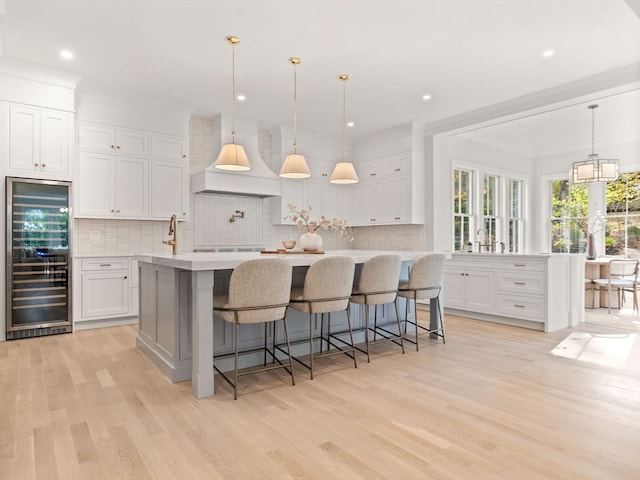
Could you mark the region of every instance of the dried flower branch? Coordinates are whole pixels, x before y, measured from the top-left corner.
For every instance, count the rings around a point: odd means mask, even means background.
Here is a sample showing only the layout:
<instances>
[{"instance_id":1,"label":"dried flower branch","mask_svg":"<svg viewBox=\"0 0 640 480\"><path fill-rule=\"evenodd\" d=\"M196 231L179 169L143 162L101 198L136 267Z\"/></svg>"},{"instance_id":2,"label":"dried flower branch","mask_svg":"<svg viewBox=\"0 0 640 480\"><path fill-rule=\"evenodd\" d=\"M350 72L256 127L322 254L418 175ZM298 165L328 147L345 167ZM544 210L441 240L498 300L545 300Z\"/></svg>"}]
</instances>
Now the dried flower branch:
<instances>
[{"instance_id":1,"label":"dried flower branch","mask_svg":"<svg viewBox=\"0 0 640 480\"><path fill-rule=\"evenodd\" d=\"M603 215L601 214L600 210L597 210L594 216L588 219L587 230L589 234L595 234L599 232L603 226L605 219Z\"/></svg>"},{"instance_id":2,"label":"dried flower branch","mask_svg":"<svg viewBox=\"0 0 640 480\"><path fill-rule=\"evenodd\" d=\"M297 224L298 230L302 233L310 232L315 233L318 229L329 230L336 232L338 236L352 242L354 240L352 230L345 219L330 219L321 215L317 220L310 220L311 205L306 209L302 209L298 210L297 206L291 204L287 204L291 214L284 217L284 219L288 219Z\"/></svg>"}]
</instances>

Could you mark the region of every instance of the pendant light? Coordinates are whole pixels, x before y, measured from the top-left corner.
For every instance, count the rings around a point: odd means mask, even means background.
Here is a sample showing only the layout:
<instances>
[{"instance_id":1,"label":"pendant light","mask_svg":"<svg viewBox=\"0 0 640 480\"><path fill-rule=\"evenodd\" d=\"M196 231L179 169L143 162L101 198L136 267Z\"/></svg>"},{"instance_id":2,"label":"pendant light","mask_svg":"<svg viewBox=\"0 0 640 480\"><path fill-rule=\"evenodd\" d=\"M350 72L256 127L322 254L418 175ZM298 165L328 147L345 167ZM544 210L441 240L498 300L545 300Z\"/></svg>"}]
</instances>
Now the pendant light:
<instances>
[{"instance_id":1,"label":"pendant light","mask_svg":"<svg viewBox=\"0 0 640 480\"><path fill-rule=\"evenodd\" d=\"M599 106L596 104L587 106L592 112L592 153L588 155L587 160L572 163L569 173L570 182L576 184L615 181L618 177L618 159L601 159L594 151L595 110Z\"/></svg>"},{"instance_id":2,"label":"pendant light","mask_svg":"<svg viewBox=\"0 0 640 480\"><path fill-rule=\"evenodd\" d=\"M235 82L235 46L241 41L236 37L227 35L226 40L232 47L232 129L231 134L232 138L232 142L223 146L219 155L214 163L214 167L222 170L241 171L246 171L252 169L243 146L235 143L235 127L236 105Z\"/></svg>"},{"instance_id":3,"label":"pendant light","mask_svg":"<svg viewBox=\"0 0 640 480\"><path fill-rule=\"evenodd\" d=\"M288 155L287 155L279 173L279 177L297 179L304 178L308 178L311 176L311 172L303 155L297 153L296 149L297 147L297 75L296 66L301 63L301 59L296 57L292 57L287 61L294 66L294 93L293 98L294 102L293 147L293 153Z\"/></svg>"},{"instance_id":4,"label":"pendant light","mask_svg":"<svg viewBox=\"0 0 640 480\"><path fill-rule=\"evenodd\" d=\"M337 163L330 178L330 183L341 184L353 184L359 182L353 163L347 161L346 144L346 81L349 80L349 75L345 75L343 74L338 77L343 83L343 108L342 131L342 147L343 161Z\"/></svg>"}]
</instances>

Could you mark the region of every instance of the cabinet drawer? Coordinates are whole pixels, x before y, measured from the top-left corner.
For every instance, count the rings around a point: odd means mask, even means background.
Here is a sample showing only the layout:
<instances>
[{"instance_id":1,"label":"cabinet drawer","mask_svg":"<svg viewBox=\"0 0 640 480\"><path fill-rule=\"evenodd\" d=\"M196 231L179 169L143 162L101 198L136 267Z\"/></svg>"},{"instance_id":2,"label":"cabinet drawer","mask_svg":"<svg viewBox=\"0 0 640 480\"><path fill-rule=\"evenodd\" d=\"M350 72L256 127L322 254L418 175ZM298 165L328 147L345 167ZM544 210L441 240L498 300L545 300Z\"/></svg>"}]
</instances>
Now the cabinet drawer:
<instances>
[{"instance_id":1,"label":"cabinet drawer","mask_svg":"<svg viewBox=\"0 0 640 480\"><path fill-rule=\"evenodd\" d=\"M95 259L83 259L81 262L81 267L82 271L98 271L121 270L129 270L129 258L97 258Z\"/></svg>"},{"instance_id":2,"label":"cabinet drawer","mask_svg":"<svg viewBox=\"0 0 640 480\"><path fill-rule=\"evenodd\" d=\"M496 297L496 313L517 318L526 318L544 321L545 317L545 299L541 297L528 297L513 295L498 294Z\"/></svg>"},{"instance_id":3,"label":"cabinet drawer","mask_svg":"<svg viewBox=\"0 0 640 480\"><path fill-rule=\"evenodd\" d=\"M544 273L522 273L514 271L505 272L503 271L499 271L497 277L497 290L503 292L511 293L544 294L546 283L546 277Z\"/></svg>"},{"instance_id":4,"label":"cabinet drawer","mask_svg":"<svg viewBox=\"0 0 640 480\"><path fill-rule=\"evenodd\" d=\"M501 270L513 270L531 272L544 272L545 270L546 260L542 259L538 259L526 258L522 259L516 258L499 258L497 266Z\"/></svg>"},{"instance_id":5,"label":"cabinet drawer","mask_svg":"<svg viewBox=\"0 0 640 480\"><path fill-rule=\"evenodd\" d=\"M495 269L496 262L494 257L490 256L485 256L473 254L453 254L451 258L445 262L445 269L451 267L466 269L472 268L473 269L487 269L491 270Z\"/></svg>"}]
</instances>

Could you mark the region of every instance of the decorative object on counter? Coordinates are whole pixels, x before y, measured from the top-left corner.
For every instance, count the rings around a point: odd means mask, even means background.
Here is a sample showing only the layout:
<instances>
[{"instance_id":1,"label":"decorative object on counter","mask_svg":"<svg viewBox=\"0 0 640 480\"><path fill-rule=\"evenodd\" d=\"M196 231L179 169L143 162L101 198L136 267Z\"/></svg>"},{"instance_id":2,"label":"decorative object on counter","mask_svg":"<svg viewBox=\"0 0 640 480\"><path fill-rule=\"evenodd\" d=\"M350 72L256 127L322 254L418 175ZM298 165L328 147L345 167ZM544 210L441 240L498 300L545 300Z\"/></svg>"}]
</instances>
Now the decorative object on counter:
<instances>
[{"instance_id":1,"label":"decorative object on counter","mask_svg":"<svg viewBox=\"0 0 640 480\"><path fill-rule=\"evenodd\" d=\"M595 247L594 242L594 238L592 233L589 233L587 237L587 246L586 251L588 260L595 260L597 256Z\"/></svg>"},{"instance_id":2,"label":"decorative object on counter","mask_svg":"<svg viewBox=\"0 0 640 480\"><path fill-rule=\"evenodd\" d=\"M288 204L291 214L283 218L288 219L297 224L299 231L304 234L300 237L300 246L305 250L319 250L322 245L322 239L317 233L318 229L328 230L332 230L337 233L339 237L343 238L349 241L353 241L353 236L351 228L344 219L330 219L320 215L318 220L310 220L311 205L306 209L298 209L294 204Z\"/></svg>"},{"instance_id":3,"label":"decorative object on counter","mask_svg":"<svg viewBox=\"0 0 640 480\"><path fill-rule=\"evenodd\" d=\"M236 218L244 219L245 212L240 210L235 210L235 213L231 215L230 220L229 218L229 223L234 223L236 220Z\"/></svg>"},{"instance_id":4,"label":"decorative object on counter","mask_svg":"<svg viewBox=\"0 0 640 480\"><path fill-rule=\"evenodd\" d=\"M300 240L300 245L304 251L315 251L319 250L322 246L322 237L316 232L308 232L301 235Z\"/></svg>"},{"instance_id":5,"label":"decorative object on counter","mask_svg":"<svg viewBox=\"0 0 640 480\"><path fill-rule=\"evenodd\" d=\"M466 252L469 253L473 253L473 246L472 242L468 242L466 246Z\"/></svg>"},{"instance_id":6,"label":"decorative object on counter","mask_svg":"<svg viewBox=\"0 0 640 480\"><path fill-rule=\"evenodd\" d=\"M294 67L294 93L293 97L294 101L294 107L293 111L294 115L293 132L293 153L288 155L287 155L279 173L279 177L299 179L311 177L311 172L303 155L297 153L296 149L297 147L297 75L296 66L301 63L301 59L292 56L289 61Z\"/></svg>"},{"instance_id":7,"label":"decorative object on counter","mask_svg":"<svg viewBox=\"0 0 640 480\"><path fill-rule=\"evenodd\" d=\"M588 260L593 260L597 258L594 235L598 233L601 229L604 223L604 218L601 213L600 210L596 210L595 215L587 220L587 240L586 251Z\"/></svg>"},{"instance_id":8,"label":"decorative object on counter","mask_svg":"<svg viewBox=\"0 0 640 480\"><path fill-rule=\"evenodd\" d=\"M596 104L587 106L592 112L592 153L588 155L587 160L576 162L573 163L569 171L569 178L571 183L577 184L581 183L604 182L613 181L618 178L618 159L601 159L594 151L595 110L599 106Z\"/></svg>"},{"instance_id":9,"label":"decorative object on counter","mask_svg":"<svg viewBox=\"0 0 640 480\"><path fill-rule=\"evenodd\" d=\"M223 146L213 166L218 169L236 171L246 171L252 169L243 146L235 143L236 96L235 89L235 47L240 41L236 36L227 36L226 41L232 46L232 130L231 132L232 142Z\"/></svg>"},{"instance_id":10,"label":"decorative object on counter","mask_svg":"<svg viewBox=\"0 0 640 480\"><path fill-rule=\"evenodd\" d=\"M175 214L170 217L170 223L168 235L173 236L172 240L166 240L162 241L163 244L172 246L172 253L174 256L177 255L177 249L178 245L177 240L177 218Z\"/></svg>"},{"instance_id":11,"label":"decorative object on counter","mask_svg":"<svg viewBox=\"0 0 640 480\"><path fill-rule=\"evenodd\" d=\"M296 243L296 241L294 240L286 240L282 242L282 245L287 249L292 249L295 247Z\"/></svg>"},{"instance_id":12,"label":"decorative object on counter","mask_svg":"<svg viewBox=\"0 0 640 480\"><path fill-rule=\"evenodd\" d=\"M349 75L342 74L338 77L343 83L343 99L342 132L342 161L337 163L330 178L330 183L343 184L351 184L358 183L359 179L357 175L353 164L347 161L346 146L346 81L349 80Z\"/></svg>"}]
</instances>

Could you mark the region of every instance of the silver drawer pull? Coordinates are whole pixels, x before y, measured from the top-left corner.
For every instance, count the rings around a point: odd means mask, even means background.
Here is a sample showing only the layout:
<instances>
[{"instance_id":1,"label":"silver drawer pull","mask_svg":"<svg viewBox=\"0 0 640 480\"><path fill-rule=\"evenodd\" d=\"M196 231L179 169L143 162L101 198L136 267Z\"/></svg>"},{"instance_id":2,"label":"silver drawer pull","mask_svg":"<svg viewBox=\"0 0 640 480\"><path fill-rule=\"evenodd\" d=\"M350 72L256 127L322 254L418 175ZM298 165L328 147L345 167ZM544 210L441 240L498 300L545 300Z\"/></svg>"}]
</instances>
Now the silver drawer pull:
<instances>
[{"instance_id":1,"label":"silver drawer pull","mask_svg":"<svg viewBox=\"0 0 640 480\"><path fill-rule=\"evenodd\" d=\"M513 306L516 308L525 308L525 306L523 305L514 304Z\"/></svg>"},{"instance_id":2,"label":"silver drawer pull","mask_svg":"<svg viewBox=\"0 0 640 480\"><path fill-rule=\"evenodd\" d=\"M514 264L515 267L524 267L527 265L525 264Z\"/></svg>"},{"instance_id":3,"label":"silver drawer pull","mask_svg":"<svg viewBox=\"0 0 640 480\"><path fill-rule=\"evenodd\" d=\"M109 264L100 264L100 267L111 267L111 266L110 262Z\"/></svg>"},{"instance_id":4,"label":"silver drawer pull","mask_svg":"<svg viewBox=\"0 0 640 480\"><path fill-rule=\"evenodd\" d=\"M518 281L514 282L514 284L519 285L526 285L526 282L516 282Z\"/></svg>"}]
</instances>

